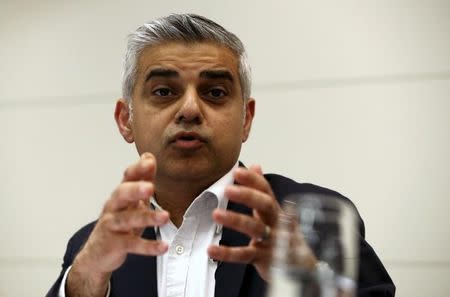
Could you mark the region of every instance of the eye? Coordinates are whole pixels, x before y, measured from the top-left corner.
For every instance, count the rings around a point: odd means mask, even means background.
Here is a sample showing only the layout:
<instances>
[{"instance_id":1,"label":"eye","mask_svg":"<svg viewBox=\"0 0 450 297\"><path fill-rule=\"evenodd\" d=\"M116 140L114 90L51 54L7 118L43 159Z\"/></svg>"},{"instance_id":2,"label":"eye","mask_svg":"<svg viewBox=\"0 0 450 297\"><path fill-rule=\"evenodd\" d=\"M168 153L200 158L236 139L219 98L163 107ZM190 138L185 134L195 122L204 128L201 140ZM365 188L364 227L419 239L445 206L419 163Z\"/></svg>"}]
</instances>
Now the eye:
<instances>
[{"instance_id":1,"label":"eye","mask_svg":"<svg viewBox=\"0 0 450 297\"><path fill-rule=\"evenodd\" d=\"M223 97L227 95L227 94L223 89L217 88L212 88L207 91L207 95L212 98L214 99L218 99Z\"/></svg>"},{"instance_id":2,"label":"eye","mask_svg":"<svg viewBox=\"0 0 450 297\"><path fill-rule=\"evenodd\" d=\"M171 89L167 88L159 88L153 91L153 93L154 95L162 97L173 96L174 94Z\"/></svg>"}]
</instances>

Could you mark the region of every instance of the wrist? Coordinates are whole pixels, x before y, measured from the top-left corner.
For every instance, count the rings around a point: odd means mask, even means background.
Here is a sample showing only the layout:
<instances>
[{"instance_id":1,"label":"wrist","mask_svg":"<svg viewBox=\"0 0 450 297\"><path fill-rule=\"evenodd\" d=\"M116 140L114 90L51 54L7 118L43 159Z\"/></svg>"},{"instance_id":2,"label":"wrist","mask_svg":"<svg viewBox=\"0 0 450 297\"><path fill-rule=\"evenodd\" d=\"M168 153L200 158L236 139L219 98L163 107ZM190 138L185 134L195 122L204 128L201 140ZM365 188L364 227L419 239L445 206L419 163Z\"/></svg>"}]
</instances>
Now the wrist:
<instances>
[{"instance_id":1,"label":"wrist","mask_svg":"<svg viewBox=\"0 0 450 297\"><path fill-rule=\"evenodd\" d=\"M102 297L106 296L109 284L111 273L99 271L82 251L81 251L74 261L71 269L68 275L66 285L66 296L69 297L87 296L92 297Z\"/></svg>"}]
</instances>

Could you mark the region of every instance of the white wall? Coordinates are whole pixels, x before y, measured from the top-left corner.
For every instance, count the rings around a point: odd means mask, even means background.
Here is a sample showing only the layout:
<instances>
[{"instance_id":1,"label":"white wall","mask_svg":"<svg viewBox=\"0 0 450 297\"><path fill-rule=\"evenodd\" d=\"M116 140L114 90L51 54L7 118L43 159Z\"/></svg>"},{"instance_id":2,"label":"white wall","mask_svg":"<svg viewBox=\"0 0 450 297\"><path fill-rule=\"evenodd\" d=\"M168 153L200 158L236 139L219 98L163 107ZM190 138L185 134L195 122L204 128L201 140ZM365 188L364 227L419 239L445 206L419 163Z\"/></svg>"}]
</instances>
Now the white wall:
<instances>
[{"instance_id":1,"label":"white wall","mask_svg":"<svg viewBox=\"0 0 450 297\"><path fill-rule=\"evenodd\" d=\"M254 95L257 100L257 113L251 138L244 148L242 158L247 164L262 163L264 171L282 173L301 181L309 181L338 190L353 200L365 220L368 240L375 248L397 285L397 296L426 296L445 297L450 294L450 232L446 221L450 203L450 172L450 2L413 0L333 1L173 1L155 4L155 1L26 1L0 0L0 124L3 128L0 150L0 235L0 297L43 296L57 276L67 240L79 227L96 218L104 201L120 179L123 169L137 158L134 148L124 143L116 130L112 115L115 100L120 96L120 74L126 34L146 20L172 12L195 12L209 16L240 36L247 47L254 72Z\"/></svg>"}]
</instances>

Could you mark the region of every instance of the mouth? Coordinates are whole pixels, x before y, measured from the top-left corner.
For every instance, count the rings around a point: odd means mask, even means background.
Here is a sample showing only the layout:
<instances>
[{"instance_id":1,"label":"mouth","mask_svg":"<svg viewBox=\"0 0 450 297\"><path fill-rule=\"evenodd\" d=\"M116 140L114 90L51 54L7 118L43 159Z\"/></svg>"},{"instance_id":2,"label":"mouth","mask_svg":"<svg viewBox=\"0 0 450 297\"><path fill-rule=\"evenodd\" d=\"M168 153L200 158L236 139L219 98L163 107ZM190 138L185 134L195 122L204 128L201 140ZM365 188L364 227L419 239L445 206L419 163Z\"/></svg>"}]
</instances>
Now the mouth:
<instances>
[{"instance_id":1,"label":"mouth","mask_svg":"<svg viewBox=\"0 0 450 297\"><path fill-rule=\"evenodd\" d=\"M195 132L178 132L172 139L170 143L178 149L187 150L194 150L199 148L205 144L206 143L206 139L199 134Z\"/></svg>"}]
</instances>

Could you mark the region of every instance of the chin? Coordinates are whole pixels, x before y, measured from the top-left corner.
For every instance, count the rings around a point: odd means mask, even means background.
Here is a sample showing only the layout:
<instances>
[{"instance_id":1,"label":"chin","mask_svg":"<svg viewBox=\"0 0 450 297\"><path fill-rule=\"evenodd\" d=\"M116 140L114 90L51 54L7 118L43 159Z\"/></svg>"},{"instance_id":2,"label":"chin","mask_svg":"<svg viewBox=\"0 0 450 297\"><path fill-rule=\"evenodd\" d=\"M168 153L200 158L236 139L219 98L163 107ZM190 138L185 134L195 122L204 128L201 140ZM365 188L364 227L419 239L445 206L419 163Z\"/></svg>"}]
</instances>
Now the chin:
<instances>
[{"instance_id":1,"label":"chin","mask_svg":"<svg viewBox=\"0 0 450 297\"><path fill-rule=\"evenodd\" d=\"M214 162L207 160L200 160L185 159L181 160L177 160L168 165L167 171L168 175L175 179L180 181L206 179L211 178L218 174L219 169Z\"/></svg>"}]
</instances>

